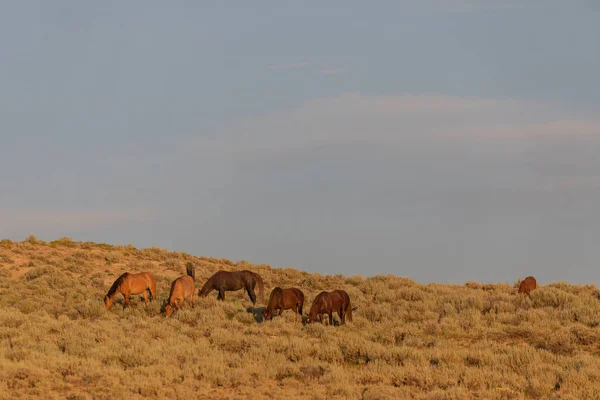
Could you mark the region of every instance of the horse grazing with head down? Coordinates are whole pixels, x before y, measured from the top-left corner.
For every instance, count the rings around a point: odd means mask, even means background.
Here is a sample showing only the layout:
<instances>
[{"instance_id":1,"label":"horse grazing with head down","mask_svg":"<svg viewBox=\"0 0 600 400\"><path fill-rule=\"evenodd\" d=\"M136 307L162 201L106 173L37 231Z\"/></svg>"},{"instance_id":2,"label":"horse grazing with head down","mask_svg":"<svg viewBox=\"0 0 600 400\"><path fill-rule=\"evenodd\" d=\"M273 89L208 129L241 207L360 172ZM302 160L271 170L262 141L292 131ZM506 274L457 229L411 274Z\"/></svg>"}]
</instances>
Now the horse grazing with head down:
<instances>
[{"instance_id":1,"label":"horse grazing with head down","mask_svg":"<svg viewBox=\"0 0 600 400\"><path fill-rule=\"evenodd\" d=\"M119 292L123 294L124 298L123 309L129 305L129 297L132 295L143 294L145 303L149 304L148 291L152 297L152 300L156 299L156 280L153 274L148 272L132 273L125 272L116 279L104 298L105 308L110 309L113 305L114 299Z\"/></svg>"},{"instance_id":2,"label":"horse grazing with head down","mask_svg":"<svg viewBox=\"0 0 600 400\"><path fill-rule=\"evenodd\" d=\"M302 315L302 311L304 300L304 295L302 291L296 288L289 288L283 289L277 286L271 293L264 315L265 320L271 320L275 311L279 311L278 315L281 315L283 310L292 309L297 314Z\"/></svg>"},{"instance_id":3,"label":"horse grazing with head down","mask_svg":"<svg viewBox=\"0 0 600 400\"><path fill-rule=\"evenodd\" d=\"M536 279L532 276L528 276L520 282L518 293L523 293L527 295L531 300L531 294L530 296L531 291L532 291L537 288L537 284Z\"/></svg>"},{"instance_id":4,"label":"horse grazing with head down","mask_svg":"<svg viewBox=\"0 0 600 400\"><path fill-rule=\"evenodd\" d=\"M188 263L186 266L186 271L187 275L180 276L172 282L169 297L167 303L164 308L165 314L166 317L170 317L176 309L183 309L185 298L189 298L190 307L193 308L193 300L195 288L195 270L192 264Z\"/></svg>"},{"instance_id":5,"label":"horse grazing with head down","mask_svg":"<svg viewBox=\"0 0 600 400\"><path fill-rule=\"evenodd\" d=\"M252 303L255 304L257 299L254 289L258 286L259 295L261 303L264 303L264 284L262 278L256 273L246 270L240 271L219 271L209 278L208 280L198 292L198 296L205 296L214 290L218 291L218 300L225 300L225 291L236 291L245 288Z\"/></svg>"},{"instance_id":6,"label":"horse grazing with head down","mask_svg":"<svg viewBox=\"0 0 600 400\"><path fill-rule=\"evenodd\" d=\"M346 316L351 323L352 321L352 309L349 296L344 290L335 290L330 292L323 291L317 295L312 304L305 323L312 323L318 315L328 314L329 318L329 325L333 325L333 313L337 312L342 324L346 323Z\"/></svg>"}]
</instances>

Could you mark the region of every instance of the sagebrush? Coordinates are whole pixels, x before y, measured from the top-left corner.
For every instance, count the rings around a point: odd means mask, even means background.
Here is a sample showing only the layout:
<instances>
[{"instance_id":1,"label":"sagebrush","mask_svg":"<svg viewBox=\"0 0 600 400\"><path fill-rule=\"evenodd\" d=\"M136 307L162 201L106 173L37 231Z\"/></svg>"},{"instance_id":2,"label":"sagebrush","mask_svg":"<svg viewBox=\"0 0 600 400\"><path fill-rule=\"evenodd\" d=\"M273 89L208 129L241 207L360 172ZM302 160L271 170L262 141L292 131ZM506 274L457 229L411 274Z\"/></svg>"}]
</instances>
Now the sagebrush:
<instances>
[{"instance_id":1,"label":"sagebrush","mask_svg":"<svg viewBox=\"0 0 600 400\"><path fill-rule=\"evenodd\" d=\"M559 283L542 286L531 293L531 299L516 295L515 285L469 282L464 285L422 284L398 276L352 277L311 274L289 268L282 269L173 252L154 247L149 249L76 242L68 238L48 243L32 237L23 242L0 241L0 398L108 399L113 398L338 398L377 399L394 398L455 399L486 398L495 399L546 398L567 399L600 398L600 301L596 286ZM266 298L273 287L297 287L305 293L305 313L320 290L342 289L348 292L355 309L352 322L344 326L303 325L292 311L262 323L263 304L252 305L244 291L229 293L225 302L216 301L216 295L195 300L195 309L184 308L168 320L159 312L174 278L183 274L188 261L195 266L197 287L216 271L249 269L262 275L266 286ZM112 283L123 271L152 271L157 279L158 299L147 306L138 298L125 311L118 303L110 311L104 310L103 297Z\"/></svg>"}]
</instances>

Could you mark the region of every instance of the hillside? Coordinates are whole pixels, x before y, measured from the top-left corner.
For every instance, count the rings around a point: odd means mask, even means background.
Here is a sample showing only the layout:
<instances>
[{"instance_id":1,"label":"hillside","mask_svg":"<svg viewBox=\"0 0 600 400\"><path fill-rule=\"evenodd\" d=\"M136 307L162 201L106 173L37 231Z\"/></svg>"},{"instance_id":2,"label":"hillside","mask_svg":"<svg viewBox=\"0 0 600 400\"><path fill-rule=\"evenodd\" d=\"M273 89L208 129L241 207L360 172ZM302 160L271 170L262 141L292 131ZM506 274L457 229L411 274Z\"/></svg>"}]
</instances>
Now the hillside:
<instances>
[{"instance_id":1,"label":"hillside","mask_svg":"<svg viewBox=\"0 0 600 400\"><path fill-rule=\"evenodd\" d=\"M464 285L420 284L409 279L393 276L360 277L328 276L227 260L193 256L161 249L74 242L67 238L52 242L41 242L32 237L23 242L0 241L0 398L108 399L113 398L310 398L319 399L342 398L371 399L404 398L442 399L453 398L519 399L524 397L567 399L600 398L600 303L595 285L578 286L561 283L546 285L533 292L531 300L515 295L515 285L468 282ZM266 298L275 286L300 288L306 296L305 315L319 291L341 288L348 292L356 309L353 323L333 327L315 324L305 326L288 311L270 321L260 323L262 303L253 307L245 292L228 292L226 302L217 302L215 291L205 298L196 298L194 310L186 308L167 320L159 311L174 278L184 273L187 261L195 264L197 288L217 270L251 269L264 277ZM107 312L102 299L115 279L124 271L152 271L158 279L158 300L147 306L136 295L130 308L123 310L120 303Z\"/></svg>"}]
</instances>

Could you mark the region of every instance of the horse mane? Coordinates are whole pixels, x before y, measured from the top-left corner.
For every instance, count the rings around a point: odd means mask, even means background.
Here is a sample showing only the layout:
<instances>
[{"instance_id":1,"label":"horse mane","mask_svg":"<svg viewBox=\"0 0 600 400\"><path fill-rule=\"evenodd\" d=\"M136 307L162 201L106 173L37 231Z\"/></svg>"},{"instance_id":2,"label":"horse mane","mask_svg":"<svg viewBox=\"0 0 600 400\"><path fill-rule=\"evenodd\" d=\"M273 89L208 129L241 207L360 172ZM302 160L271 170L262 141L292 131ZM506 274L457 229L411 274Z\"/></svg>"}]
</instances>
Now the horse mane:
<instances>
[{"instance_id":1,"label":"horse mane","mask_svg":"<svg viewBox=\"0 0 600 400\"><path fill-rule=\"evenodd\" d=\"M176 278L176 280L172 282L170 290L169 295L165 304L166 307L166 304L170 304L171 297L173 294L174 289L175 287L175 283L177 280Z\"/></svg>"},{"instance_id":2,"label":"horse mane","mask_svg":"<svg viewBox=\"0 0 600 400\"><path fill-rule=\"evenodd\" d=\"M272 291L269 297L269 304L271 300L277 298L274 296L278 296L279 298L283 298L283 289L280 287L275 287Z\"/></svg>"},{"instance_id":3,"label":"horse mane","mask_svg":"<svg viewBox=\"0 0 600 400\"><path fill-rule=\"evenodd\" d=\"M280 293L284 290L280 287L277 287L273 289L272 293L278 293L278 292Z\"/></svg>"},{"instance_id":4,"label":"horse mane","mask_svg":"<svg viewBox=\"0 0 600 400\"><path fill-rule=\"evenodd\" d=\"M129 274L128 272L125 272L116 279L106 295L106 297L113 297L121 284L122 284L125 279Z\"/></svg>"},{"instance_id":5,"label":"horse mane","mask_svg":"<svg viewBox=\"0 0 600 400\"><path fill-rule=\"evenodd\" d=\"M190 262L189 261L186 265L186 271L187 275L192 277L195 281L195 269L192 263Z\"/></svg>"}]
</instances>

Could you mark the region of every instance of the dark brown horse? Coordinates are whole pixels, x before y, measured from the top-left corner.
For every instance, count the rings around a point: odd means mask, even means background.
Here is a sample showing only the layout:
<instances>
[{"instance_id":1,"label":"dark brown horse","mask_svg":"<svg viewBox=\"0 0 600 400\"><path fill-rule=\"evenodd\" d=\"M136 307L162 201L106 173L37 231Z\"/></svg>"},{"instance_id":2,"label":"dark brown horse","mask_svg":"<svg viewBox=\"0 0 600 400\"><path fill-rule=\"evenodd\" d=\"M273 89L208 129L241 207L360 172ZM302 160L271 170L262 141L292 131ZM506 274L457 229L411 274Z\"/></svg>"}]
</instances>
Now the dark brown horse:
<instances>
[{"instance_id":1,"label":"dark brown horse","mask_svg":"<svg viewBox=\"0 0 600 400\"><path fill-rule=\"evenodd\" d=\"M536 280L533 276L529 276L522 280L519 286L518 293L523 293L527 295L531 300L531 294L530 296L531 291L532 291L537 288L537 284Z\"/></svg>"},{"instance_id":2,"label":"dark brown horse","mask_svg":"<svg viewBox=\"0 0 600 400\"><path fill-rule=\"evenodd\" d=\"M170 317L176 309L183 309L185 298L189 298L190 307L193 308L193 300L195 289L195 271L192 264L188 263L186 266L186 273L188 274L179 277L172 282L170 293L167 303L164 308L165 314L166 317Z\"/></svg>"},{"instance_id":3,"label":"dark brown horse","mask_svg":"<svg viewBox=\"0 0 600 400\"><path fill-rule=\"evenodd\" d=\"M335 290L330 292L323 291L315 298L312 304L307 318L305 323L312 323L318 315L328 314L329 318L329 325L333 326L333 313L337 312L342 324L345 324L347 316L350 322L352 322L352 309L349 296L344 290Z\"/></svg>"},{"instance_id":4,"label":"dark brown horse","mask_svg":"<svg viewBox=\"0 0 600 400\"><path fill-rule=\"evenodd\" d=\"M281 315L283 310L292 309L296 314L302 315L302 312L304 300L304 295L302 291L296 288L289 288L283 289L277 286L271 293L264 315L265 320L271 320L274 312L279 311L278 315Z\"/></svg>"},{"instance_id":5,"label":"dark brown horse","mask_svg":"<svg viewBox=\"0 0 600 400\"><path fill-rule=\"evenodd\" d=\"M124 298L123 309L129 305L129 297L132 295L143 294L145 303L149 304L148 292L149 292L153 300L156 299L156 280L153 274L148 272L134 273L133 274L125 272L116 279L104 298L105 308L110 309L113 305L114 299L119 292L123 294Z\"/></svg>"},{"instance_id":6,"label":"dark brown horse","mask_svg":"<svg viewBox=\"0 0 600 400\"><path fill-rule=\"evenodd\" d=\"M214 290L218 291L218 295L217 299L224 300L226 291L236 291L245 288L253 304L256 304L257 297L254 290L257 285L258 287L260 302L264 304L264 284L262 278L256 273L246 270L240 271L218 271L210 278L198 292L198 296L205 296Z\"/></svg>"}]
</instances>

